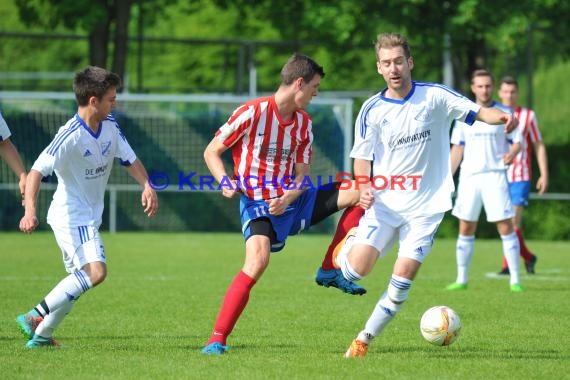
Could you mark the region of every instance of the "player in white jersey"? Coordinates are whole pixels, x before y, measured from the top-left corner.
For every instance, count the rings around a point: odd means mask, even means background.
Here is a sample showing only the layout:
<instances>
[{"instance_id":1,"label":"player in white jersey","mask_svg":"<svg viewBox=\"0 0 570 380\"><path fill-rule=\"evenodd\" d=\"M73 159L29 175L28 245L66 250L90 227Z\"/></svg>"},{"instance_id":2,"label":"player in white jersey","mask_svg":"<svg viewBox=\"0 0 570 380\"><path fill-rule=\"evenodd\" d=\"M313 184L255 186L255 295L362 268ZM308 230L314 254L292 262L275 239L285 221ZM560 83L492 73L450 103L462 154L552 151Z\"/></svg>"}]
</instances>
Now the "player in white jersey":
<instances>
[{"instance_id":1,"label":"player in white jersey","mask_svg":"<svg viewBox=\"0 0 570 380\"><path fill-rule=\"evenodd\" d=\"M59 346L52 336L54 331L69 312L80 295L104 281L107 273L105 251L99 232L104 204L104 194L114 159L118 158L130 174L143 188L141 201L144 212L151 218L158 211L158 200L155 192L149 184L146 170L131 148L114 119L109 115L116 105L117 90L121 83L119 76L102 68L90 66L75 75L73 87L78 107L77 113L58 132L52 141L42 152L33 165L27 179L25 197L25 214L20 223L20 230L26 233L32 233L38 225L36 204L42 178L55 173L59 182L49 209L47 220L51 227L61 250L65 267L69 275L60 281L45 297L40 303L28 312L17 317L16 322L28 340L26 347Z\"/></svg>"},{"instance_id":2,"label":"player in white jersey","mask_svg":"<svg viewBox=\"0 0 570 380\"><path fill-rule=\"evenodd\" d=\"M248 302L251 290L269 265L270 253L280 251L285 245L287 237L301 232L339 210L357 203L359 194L355 189L343 190L334 185L317 188L303 185L310 173L312 146L312 123L309 116L304 110L318 93L320 82L324 75L323 68L310 58L301 54L294 54L282 68L280 86L272 96L264 97L247 102L236 109L225 124L220 128L205 150L204 155L207 166L222 188L222 196L230 198L240 193L240 212L245 245L245 263L228 288L215 322L213 331L202 352L209 355L220 355L228 351L227 340ZM231 148L234 165L234 175L229 177L223 163L222 154Z\"/></svg>"},{"instance_id":3,"label":"player in white jersey","mask_svg":"<svg viewBox=\"0 0 570 380\"><path fill-rule=\"evenodd\" d=\"M407 40L399 34L379 34L376 44L377 69L387 83L387 88L369 99L363 104L355 124L355 142L351 154L354 159L354 173L360 185L360 204L367 210L359 223L356 237L346 244L335 259L346 279L355 281L370 273L379 256L384 256L398 239L399 243L398 254L387 289L380 298L365 326L344 355L348 358L366 355L371 340L381 332L397 313L408 296L413 281L423 261L430 252L436 232L445 212L451 208L451 195L454 189L449 160L449 130L454 118L471 124L477 119L493 124L505 124L506 129L513 129L516 124L512 115L493 108L482 108L446 86L412 81L411 74L414 65ZM373 181L366 181L372 171Z\"/></svg>"},{"instance_id":4,"label":"player in white jersey","mask_svg":"<svg viewBox=\"0 0 570 380\"><path fill-rule=\"evenodd\" d=\"M527 207L530 192L532 175L531 148L534 149L539 171L539 176L536 183L536 190L540 196L548 190L549 174L547 152L542 139L536 115L533 110L518 105L518 83L513 77L507 76L501 80L498 94L503 104L511 108L519 121L518 129L521 135L521 149L508 169L507 176L512 202L514 206L515 214L513 218L514 228L520 244L520 255L524 260L527 273L534 274L537 257L527 248L521 228L522 215L525 207ZM503 258L503 265L499 274L509 274L507 262Z\"/></svg>"},{"instance_id":5,"label":"player in white jersey","mask_svg":"<svg viewBox=\"0 0 570 380\"><path fill-rule=\"evenodd\" d=\"M8 126L1 113L0 114L0 156L7 164L18 178L19 182L19 189L23 200L25 191L26 173L22 160L16 148L10 139L11 133Z\"/></svg>"},{"instance_id":6,"label":"player in white jersey","mask_svg":"<svg viewBox=\"0 0 570 380\"><path fill-rule=\"evenodd\" d=\"M453 174L461 161L461 166L457 196L452 214L459 219L459 234L456 246L457 274L456 282L449 285L447 290L466 290L468 282L468 271L474 252L474 245L476 228L482 205L486 208L487 221L496 223L497 229L501 237L503 248L503 254L507 261L511 273L510 284L511 291L518 292L522 291L518 268L519 244L513 228L512 218L514 214L509 192L506 175L507 165L510 165L520 149L520 136L517 128L507 135L502 127L478 121L471 127L457 121L452 134L451 165ZM498 108L510 113L510 109L492 100L493 88L493 78L487 70L477 70L472 74L471 87L477 103L485 108Z\"/></svg>"}]
</instances>

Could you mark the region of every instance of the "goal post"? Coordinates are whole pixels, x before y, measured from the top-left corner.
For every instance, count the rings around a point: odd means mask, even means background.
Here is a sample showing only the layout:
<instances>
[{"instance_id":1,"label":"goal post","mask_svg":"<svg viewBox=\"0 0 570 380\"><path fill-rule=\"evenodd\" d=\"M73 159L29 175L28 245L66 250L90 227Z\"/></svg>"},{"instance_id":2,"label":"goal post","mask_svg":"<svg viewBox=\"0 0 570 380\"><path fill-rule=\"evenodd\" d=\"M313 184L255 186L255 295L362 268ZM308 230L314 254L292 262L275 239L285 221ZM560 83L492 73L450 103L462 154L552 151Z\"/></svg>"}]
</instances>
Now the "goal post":
<instances>
[{"instance_id":1,"label":"goal post","mask_svg":"<svg viewBox=\"0 0 570 380\"><path fill-rule=\"evenodd\" d=\"M139 208L140 187L124 171L117 167L112 171L107 191L103 228L113 232L119 230L146 230L179 231L187 230L224 231L239 229L239 218L234 200L228 201L207 186L194 182L202 175L210 174L203 160L203 150L218 128L224 123L235 108L250 97L221 94L181 95L171 94L141 94L125 93L118 95L118 104L114 114L127 139L150 174L163 173L169 181L169 186L159 191L161 211L153 221L149 222ZM43 148L47 146L57 131L77 111L73 93L47 92L0 92L0 109L12 133L12 140L22 156L28 170ZM313 99L307 110L312 117L314 138L311 177L326 183L340 172L351 172L350 150L352 146L353 122L353 100L349 98L329 98L322 96ZM19 202L16 179L3 161L0 165L0 195L3 206ZM53 177L42 188L42 195L39 200L38 215L45 229L45 217L56 181ZM13 229L21 215L14 207L2 207L8 211L0 213L0 229ZM231 154L224 156L227 168L231 167ZM330 230L332 223L325 223L321 230Z\"/></svg>"}]
</instances>

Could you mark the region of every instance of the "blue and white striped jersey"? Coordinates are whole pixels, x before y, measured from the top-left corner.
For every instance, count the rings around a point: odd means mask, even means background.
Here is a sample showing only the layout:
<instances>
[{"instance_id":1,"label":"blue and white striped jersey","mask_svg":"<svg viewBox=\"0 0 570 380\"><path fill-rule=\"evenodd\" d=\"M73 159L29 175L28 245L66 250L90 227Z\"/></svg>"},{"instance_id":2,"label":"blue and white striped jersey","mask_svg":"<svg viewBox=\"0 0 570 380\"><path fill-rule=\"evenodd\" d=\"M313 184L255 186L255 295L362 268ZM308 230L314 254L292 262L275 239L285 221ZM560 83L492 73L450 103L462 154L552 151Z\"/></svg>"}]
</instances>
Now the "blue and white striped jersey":
<instances>
[{"instance_id":1,"label":"blue and white striped jersey","mask_svg":"<svg viewBox=\"0 0 570 380\"><path fill-rule=\"evenodd\" d=\"M451 206L451 196L454 190L453 180L450 169L450 129L453 121L457 119L470 124L474 122L480 106L448 87L440 84L417 82L413 80L411 92L402 100L391 99L384 96L385 90L369 98L363 105L355 123L355 141L351 154L352 158L373 161L373 177L382 176L390 181L386 187L375 191L375 201L385 212L411 216L418 215L430 215L449 210ZM384 185L383 180L375 181L379 189Z\"/></svg>"},{"instance_id":2,"label":"blue and white striped jersey","mask_svg":"<svg viewBox=\"0 0 570 380\"><path fill-rule=\"evenodd\" d=\"M58 132L52 141L43 151L31 168L38 171L45 177L55 172L58 182L47 216L47 220L50 225L72 227L92 225L97 227L101 224L104 205L104 196L106 187L113 164L114 158L119 158L122 165L130 165L136 160L136 156L114 119L110 116L100 123L99 133L95 134L76 113Z\"/></svg>"},{"instance_id":3,"label":"blue and white striped jersey","mask_svg":"<svg viewBox=\"0 0 570 380\"><path fill-rule=\"evenodd\" d=\"M461 145L464 147L463 158L460 168L460 176L464 176L491 171L505 171L508 167L504 164L503 157L509 151L511 143L520 143L520 136L519 129L516 128L508 134L505 133L503 124L495 125L491 125L481 121L476 121L472 126L468 126L460 121L456 122L451 135L451 143L455 145ZM499 109L504 112L509 113L513 112L509 108L497 102L493 102L490 106Z\"/></svg>"}]
</instances>

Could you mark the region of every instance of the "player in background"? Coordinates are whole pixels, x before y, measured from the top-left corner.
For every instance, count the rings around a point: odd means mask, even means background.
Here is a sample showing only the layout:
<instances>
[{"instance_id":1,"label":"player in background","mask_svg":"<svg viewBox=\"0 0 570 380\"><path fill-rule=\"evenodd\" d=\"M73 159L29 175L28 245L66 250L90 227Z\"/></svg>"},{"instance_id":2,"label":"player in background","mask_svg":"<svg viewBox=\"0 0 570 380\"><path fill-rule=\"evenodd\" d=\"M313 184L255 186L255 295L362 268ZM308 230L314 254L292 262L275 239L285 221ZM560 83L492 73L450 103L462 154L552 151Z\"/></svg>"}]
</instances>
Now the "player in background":
<instances>
[{"instance_id":1,"label":"player in background","mask_svg":"<svg viewBox=\"0 0 570 380\"><path fill-rule=\"evenodd\" d=\"M468 282L468 271L474 252L475 235L482 205L485 209L488 222L495 222L503 244L503 254L510 270L510 289L514 292L521 292L518 264L519 250L519 243L514 230L512 219L514 212L510 197L506 175L507 166L511 164L520 149L520 136L517 128L509 134L505 134L504 129L501 125L491 125L477 120L471 127L461 122L456 122L452 133L451 164L452 174L456 171L461 162L461 167L457 195L452 214L459 219L459 233L456 245L457 275L456 282L449 285L447 290L466 290ZM490 73L486 70L480 69L473 72L471 80L471 90L475 96L476 103L484 108L493 108L511 113L510 109L492 100L494 82Z\"/></svg>"},{"instance_id":2,"label":"player in background","mask_svg":"<svg viewBox=\"0 0 570 380\"><path fill-rule=\"evenodd\" d=\"M0 112L0 156L12 170L19 180L19 188L22 199L24 198L26 179L26 172L21 158L16 148L10 139L11 133L8 126Z\"/></svg>"},{"instance_id":3,"label":"player in background","mask_svg":"<svg viewBox=\"0 0 570 380\"><path fill-rule=\"evenodd\" d=\"M58 184L48 211L47 218L62 254L65 268L69 275L64 278L47 294L43 300L28 312L17 317L16 322L28 340L26 347L59 346L53 338L53 333L81 295L105 280L107 272L105 251L99 231L104 205L104 196L114 159L118 158L129 173L143 188L141 201L144 212L151 218L158 210L157 194L148 183L148 175L142 163L136 156L110 112L116 107L117 90L121 84L119 76L104 69L91 66L75 74L73 88L78 106L77 112L58 132L50 144L42 151L28 174L25 193L25 213L20 222L20 231L30 234L38 227L37 208L37 199L42 178L55 173L58 179Z\"/></svg>"},{"instance_id":4,"label":"player in background","mask_svg":"<svg viewBox=\"0 0 570 380\"><path fill-rule=\"evenodd\" d=\"M378 36L375 48L378 72L385 80L387 87L364 102L355 123L355 140L351 155L354 160L354 173L356 178L365 178L371 175L397 176L407 178L404 183L393 183L381 190L383 184L360 183L360 205L367 210L360 220L355 238L341 249L335 260L347 280L356 281L369 274L378 258L385 255L395 242L399 240L399 250L388 285L364 326L344 355L348 358L365 356L372 339L379 335L399 311L407 298L420 266L430 252L436 232L445 212L451 208L451 197L454 187L450 166L450 145L449 128L455 119L471 124L477 119L492 124L504 124L508 130L514 129L517 122L513 115L494 108L483 108L445 85L413 81L411 74L414 64L406 38L398 34L386 33Z\"/></svg>"},{"instance_id":5,"label":"player in background","mask_svg":"<svg viewBox=\"0 0 570 380\"><path fill-rule=\"evenodd\" d=\"M205 150L204 157L210 172L222 187L222 196L230 198L239 193L242 230L245 241L245 263L228 288L214 326L213 332L202 351L204 354L219 355L228 351L227 339L247 304L252 287L256 284L269 264L270 253L282 250L288 235L293 235L307 229L335 212L358 202L359 194L354 188L342 190L335 184L318 188L303 186L303 180L309 179L313 136L311 119L304 109L317 94L320 83L325 74L323 68L310 58L300 54L293 54L282 68L280 86L273 95L248 101L236 109L225 124L221 126ZM222 153L231 148L234 165L233 175L229 177L222 161Z\"/></svg>"},{"instance_id":6,"label":"player in background","mask_svg":"<svg viewBox=\"0 0 570 380\"><path fill-rule=\"evenodd\" d=\"M534 149L540 174L536 184L536 191L541 195L547 191L549 180L548 160L546 148L542 140L536 115L533 110L518 105L518 83L513 77L507 76L501 80L498 94L503 104L512 109L519 122L518 128L521 136L521 149L507 170L507 176L511 198L515 213L513 220L514 228L518 238L520 247L520 255L524 260L527 274L534 274L537 257L526 246L521 227L523 209L528 206L532 175L531 145ZM503 259L503 265L499 274L510 274L506 259Z\"/></svg>"}]
</instances>

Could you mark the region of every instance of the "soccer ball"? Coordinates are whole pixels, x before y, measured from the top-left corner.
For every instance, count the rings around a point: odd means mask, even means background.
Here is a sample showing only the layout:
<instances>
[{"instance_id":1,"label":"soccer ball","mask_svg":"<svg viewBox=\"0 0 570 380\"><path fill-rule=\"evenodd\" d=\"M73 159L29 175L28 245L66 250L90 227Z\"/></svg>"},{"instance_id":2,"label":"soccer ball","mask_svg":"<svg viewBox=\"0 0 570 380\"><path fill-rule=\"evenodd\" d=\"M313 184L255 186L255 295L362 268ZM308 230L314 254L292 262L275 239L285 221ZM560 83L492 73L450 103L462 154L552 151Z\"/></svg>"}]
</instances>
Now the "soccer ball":
<instances>
[{"instance_id":1,"label":"soccer ball","mask_svg":"<svg viewBox=\"0 0 570 380\"><path fill-rule=\"evenodd\" d=\"M427 310L423 315L420 322L420 328L422 336L430 343L439 346L447 346L453 343L458 338L461 328L460 318L456 312L447 306L436 306Z\"/></svg>"}]
</instances>

